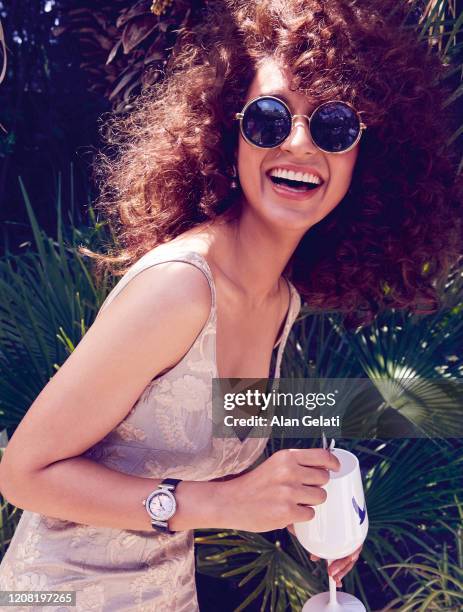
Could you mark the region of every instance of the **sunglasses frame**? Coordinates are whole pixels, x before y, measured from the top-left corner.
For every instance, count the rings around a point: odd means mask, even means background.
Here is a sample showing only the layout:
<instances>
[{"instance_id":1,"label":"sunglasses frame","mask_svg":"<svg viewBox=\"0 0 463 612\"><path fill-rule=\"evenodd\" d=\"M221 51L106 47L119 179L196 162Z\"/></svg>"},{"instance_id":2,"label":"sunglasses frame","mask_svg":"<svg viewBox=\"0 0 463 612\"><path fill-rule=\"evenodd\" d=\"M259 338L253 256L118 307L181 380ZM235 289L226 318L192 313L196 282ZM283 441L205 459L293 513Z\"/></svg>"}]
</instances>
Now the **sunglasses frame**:
<instances>
[{"instance_id":1,"label":"sunglasses frame","mask_svg":"<svg viewBox=\"0 0 463 612\"><path fill-rule=\"evenodd\" d=\"M313 144L323 152L331 154L341 154L346 153L355 147L358 143L363 133L363 131L367 129L367 125L361 121L360 113L350 103L339 100L330 100L323 103L314 109L310 116L299 114L292 114L288 104L278 97L269 95L260 95L247 102L240 113L236 113L234 119L240 121L240 132L246 142L252 147L260 149L269 149L276 148L283 144L291 134L294 129L294 117L305 117L308 121L309 130ZM349 148L334 152L326 150L317 145L313 139L310 127L311 120L314 114L323 106L334 102L339 102L349 107L354 111L358 118L360 127L358 135L355 141ZM276 145L268 147L257 145L248 139L245 134L243 128L243 119L246 111L250 105L261 99L270 99L278 101L286 108L291 119L291 127L287 137Z\"/></svg>"}]
</instances>

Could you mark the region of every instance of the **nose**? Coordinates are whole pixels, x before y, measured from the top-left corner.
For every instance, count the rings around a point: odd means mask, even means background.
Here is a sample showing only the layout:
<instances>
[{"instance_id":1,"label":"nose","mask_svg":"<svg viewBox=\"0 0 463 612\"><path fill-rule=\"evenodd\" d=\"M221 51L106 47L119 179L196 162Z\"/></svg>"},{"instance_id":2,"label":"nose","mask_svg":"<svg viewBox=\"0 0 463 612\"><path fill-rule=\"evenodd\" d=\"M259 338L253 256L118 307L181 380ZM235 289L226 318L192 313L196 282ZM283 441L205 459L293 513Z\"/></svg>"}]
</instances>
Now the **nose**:
<instances>
[{"instance_id":1,"label":"nose","mask_svg":"<svg viewBox=\"0 0 463 612\"><path fill-rule=\"evenodd\" d=\"M291 153L296 156L302 156L309 153L314 153L318 150L311 137L308 117L305 115L294 115L292 131L291 132L281 146L283 150Z\"/></svg>"}]
</instances>

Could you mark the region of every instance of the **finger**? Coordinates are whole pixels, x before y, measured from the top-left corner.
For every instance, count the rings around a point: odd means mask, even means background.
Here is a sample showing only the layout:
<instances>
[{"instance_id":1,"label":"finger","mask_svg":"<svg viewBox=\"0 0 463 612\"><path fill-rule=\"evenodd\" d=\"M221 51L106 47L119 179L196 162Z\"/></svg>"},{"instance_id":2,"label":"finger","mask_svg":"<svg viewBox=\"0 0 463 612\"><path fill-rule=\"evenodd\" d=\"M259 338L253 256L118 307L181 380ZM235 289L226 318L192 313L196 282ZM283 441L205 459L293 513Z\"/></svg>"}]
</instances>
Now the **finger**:
<instances>
[{"instance_id":1,"label":"finger","mask_svg":"<svg viewBox=\"0 0 463 612\"><path fill-rule=\"evenodd\" d=\"M349 562L348 560L340 559L330 564L330 565L328 569L328 573L331 577L335 578L336 577L348 566Z\"/></svg>"},{"instance_id":2,"label":"finger","mask_svg":"<svg viewBox=\"0 0 463 612\"><path fill-rule=\"evenodd\" d=\"M291 517L293 522L300 522L309 521L313 519L315 515L315 511L310 505L296 504Z\"/></svg>"},{"instance_id":3,"label":"finger","mask_svg":"<svg viewBox=\"0 0 463 612\"><path fill-rule=\"evenodd\" d=\"M355 564L355 561L350 557L345 558L336 561L331 564L328 570L328 573L333 576L337 575L342 572L351 564Z\"/></svg>"},{"instance_id":4,"label":"finger","mask_svg":"<svg viewBox=\"0 0 463 612\"><path fill-rule=\"evenodd\" d=\"M325 469L321 468L312 467L297 465L293 473L295 481L302 484L307 485L311 485L322 486L327 484L330 480L329 471Z\"/></svg>"},{"instance_id":5,"label":"finger","mask_svg":"<svg viewBox=\"0 0 463 612\"><path fill-rule=\"evenodd\" d=\"M338 471L340 468L340 462L334 454L325 449L285 449L291 453L294 453L294 457L300 465L311 467L322 467L329 470Z\"/></svg>"},{"instance_id":6,"label":"finger","mask_svg":"<svg viewBox=\"0 0 463 612\"><path fill-rule=\"evenodd\" d=\"M363 547L363 544L357 548L352 554L345 557L341 559L333 561L330 565L328 570L330 574L332 573L336 573L342 570L349 562L353 562L354 565L358 559L361 551Z\"/></svg>"},{"instance_id":7,"label":"finger","mask_svg":"<svg viewBox=\"0 0 463 612\"><path fill-rule=\"evenodd\" d=\"M337 560L330 564L328 571L329 574L334 577L334 576L339 574L343 572L351 564L355 564L355 560L350 556L345 558Z\"/></svg>"},{"instance_id":8,"label":"finger","mask_svg":"<svg viewBox=\"0 0 463 612\"><path fill-rule=\"evenodd\" d=\"M331 569L331 565L328 571L332 577L336 580L340 580L352 570L355 565L356 561L358 560L358 556L352 555L349 562L344 564L343 566L336 565Z\"/></svg>"},{"instance_id":9,"label":"finger","mask_svg":"<svg viewBox=\"0 0 463 612\"><path fill-rule=\"evenodd\" d=\"M320 487L300 484L295 487L295 499L296 503L303 504L311 506L319 505L325 502L327 498L327 494L326 490Z\"/></svg>"},{"instance_id":10,"label":"finger","mask_svg":"<svg viewBox=\"0 0 463 612\"><path fill-rule=\"evenodd\" d=\"M341 588L342 586L342 581L339 579L334 579L336 584L336 588ZM332 577L329 578L333 579Z\"/></svg>"},{"instance_id":11,"label":"finger","mask_svg":"<svg viewBox=\"0 0 463 612\"><path fill-rule=\"evenodd\" d=\"M320 557L316 556L317 555L310 554L310 560L311 560L315 562L316 562L320 561Z\"/></svg>"},{"instance_id":12,"label":"finger","mask_svg":"<svg viewBox=\"0 0 463 612\"><path fill-rule=\"evenodd\" d=\"M341 581L353 568L355 564L354 562L351 562L348 566L338 573L337 573L332 577L337 581Z\"/></svg>"}]
</instances>

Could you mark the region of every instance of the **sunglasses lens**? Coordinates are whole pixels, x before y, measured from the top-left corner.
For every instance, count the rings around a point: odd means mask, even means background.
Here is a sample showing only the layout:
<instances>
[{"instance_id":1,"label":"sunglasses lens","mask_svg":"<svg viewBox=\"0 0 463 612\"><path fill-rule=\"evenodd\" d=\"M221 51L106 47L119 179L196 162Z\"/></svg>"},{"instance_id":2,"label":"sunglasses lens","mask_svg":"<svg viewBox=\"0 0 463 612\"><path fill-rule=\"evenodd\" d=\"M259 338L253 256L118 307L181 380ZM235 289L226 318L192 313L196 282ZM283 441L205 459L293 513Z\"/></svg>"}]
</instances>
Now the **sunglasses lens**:
<instances>
[{"instance_id":1,"label":"sunglasses lens","mask_svg":"<svg viewBox=\"0 0 463 612\"><path fill-rule=\"evenodd\" d=\"M343 102L334 101L325 103L317 109L312 118L310 126L312 138L315 144L326 152L340 152L350 148L356 141L360 132L360 120L355 110Z\"/></svg>"},{"instance_id":2,"label":"sunglasses lens","mask_svg":"<svg viewBox=\"0 0 463 612\"><path fill-rule=\"evenodd\" d=\"M262 97L250 104L245 111L242 123L242 129L247 139L255 145L260 147L269 148L274 147L285 140L291 131L291 117L287 109L280 101L266 97Z\"/></svg>"}]
</instances>

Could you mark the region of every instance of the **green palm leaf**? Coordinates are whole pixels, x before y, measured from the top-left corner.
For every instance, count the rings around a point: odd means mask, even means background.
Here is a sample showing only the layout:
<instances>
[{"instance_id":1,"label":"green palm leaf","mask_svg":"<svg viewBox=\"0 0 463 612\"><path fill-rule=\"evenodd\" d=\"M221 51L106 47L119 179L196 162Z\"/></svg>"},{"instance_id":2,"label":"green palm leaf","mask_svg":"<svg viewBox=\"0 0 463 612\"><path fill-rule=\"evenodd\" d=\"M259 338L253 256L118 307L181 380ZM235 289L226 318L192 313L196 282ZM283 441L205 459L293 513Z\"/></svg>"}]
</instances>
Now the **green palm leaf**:
<instances>
[{"instance_id":1,"label":"green palm leaf","mask_svg":"<svg viewBox=\"0 0 463 612\"><path fill-rule=\"evenodd\" d=\"M47 236L39 227L24 184L20 181L21 187L35 242L35 249L16 256L7 251L0 263L0 426L13 430L42 389L81 339L93 320L99 306L108 290L105 282L101 288L96 287L90 273L76 247L76 239L90 244L102 232L94 227L84 232L74 229L69 237L64 235L61 214L61 190L58 182L57 209L58 215L57 242Z\"/></svg>"}]
</instances>

